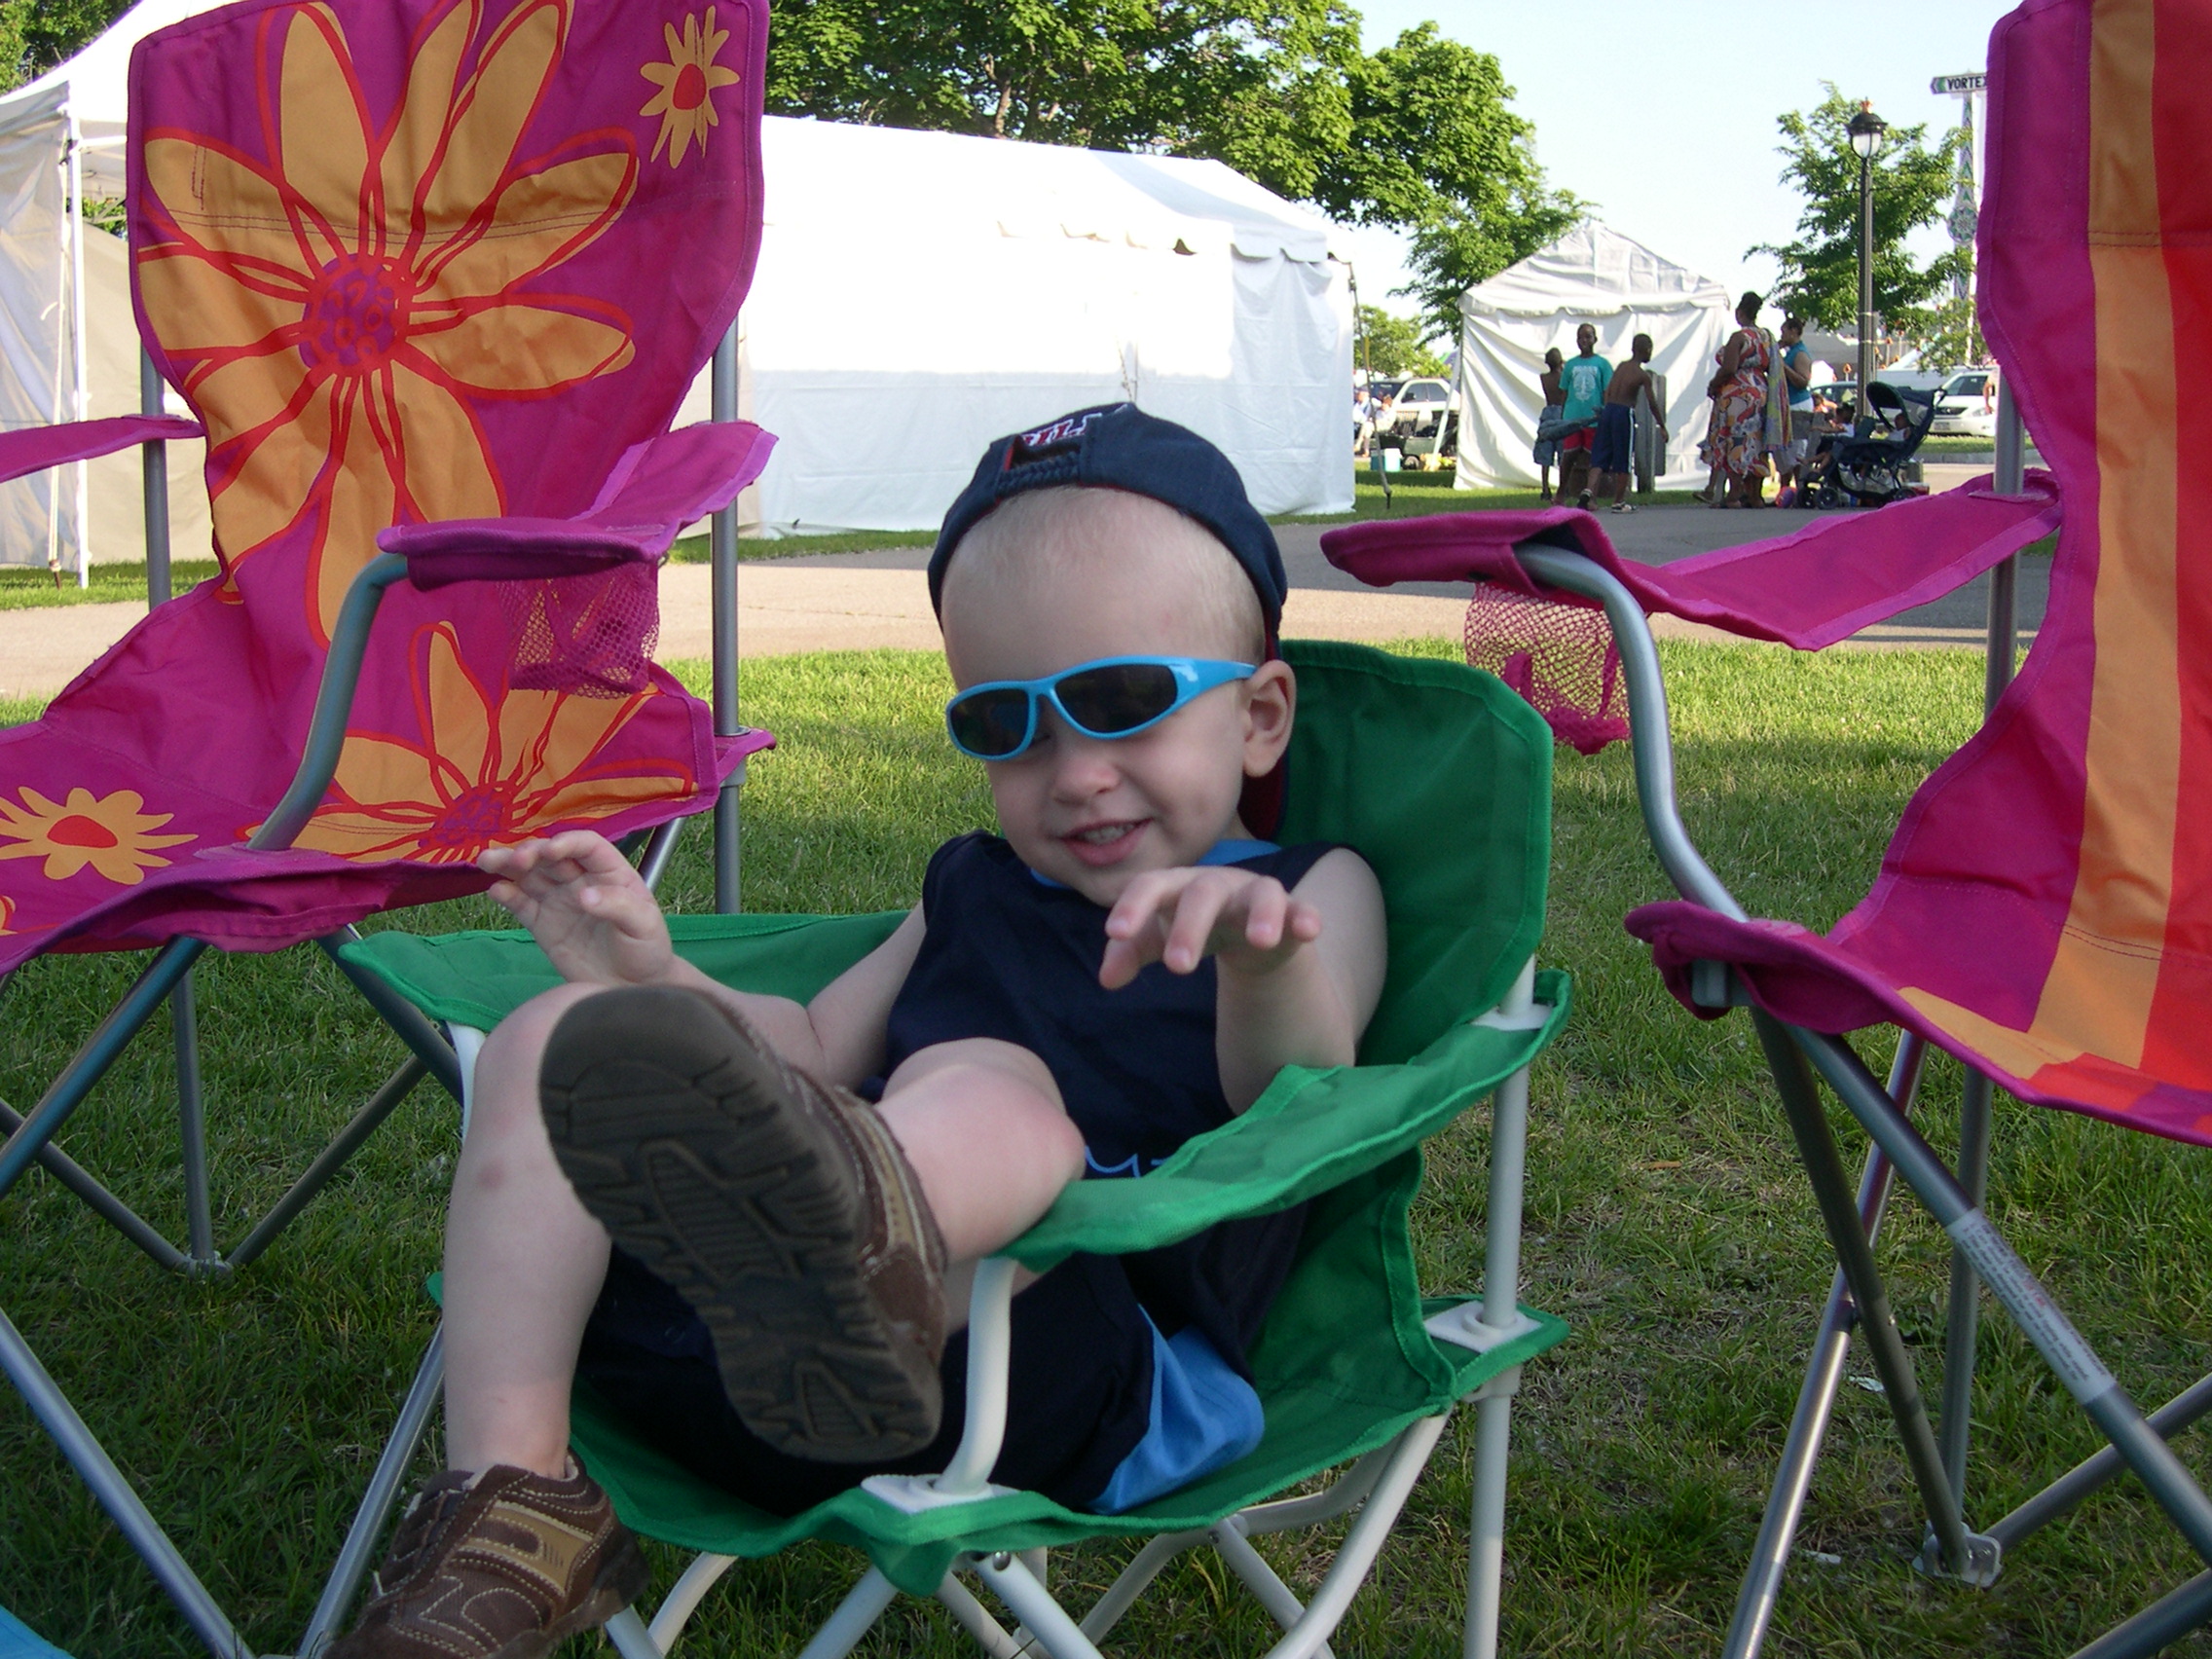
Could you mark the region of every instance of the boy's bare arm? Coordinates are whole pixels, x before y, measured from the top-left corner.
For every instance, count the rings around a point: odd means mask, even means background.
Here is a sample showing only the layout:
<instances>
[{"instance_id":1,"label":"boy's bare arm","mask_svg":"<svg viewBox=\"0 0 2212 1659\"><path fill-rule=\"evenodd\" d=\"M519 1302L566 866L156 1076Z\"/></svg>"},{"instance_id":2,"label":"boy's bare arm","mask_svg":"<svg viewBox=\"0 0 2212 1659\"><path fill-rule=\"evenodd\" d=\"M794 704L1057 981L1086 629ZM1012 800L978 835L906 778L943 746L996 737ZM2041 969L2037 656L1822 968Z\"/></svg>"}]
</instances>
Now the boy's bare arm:
<instances>
[{"instance_id":1,"label":"boy's bare arm","mask_svg":"<svg viewBox=\"0 0 2212 1659\"><path fill-rule=\"evenodd\" d=\"M603 985L674 984L699 991L756 1023L786 1059L830 1082L854 1084L880 1068L889 1009L920 944L923 912L917 906L887 940L803 1006L792 999L736 991L718 982L674 953L665 920L649 889L618 850L595 831L579 830L486 852L479 866L497 877L490 895L524 924L566 980Z\"/></svg>"},{"instance_id":2,"label":"boy's bare arm","mask_svg":"<svg viewBox=\"0 0 2212 1659\"><path fill-rule=\"evenodd\" d=\"M1292 893L1270 877L1227 866L1151 872L1132 881L1108 919L1109 942L1100 977L1109 987L1126 983L1150 960L1187 974L1207 954L1216 957L1218 977L1216 1044L1222 1088L1232 1109L1240 1112L1254 1102L1285 1064L1324 1067L1354 1063L1357 1044L1378 1002L1386 967L1386 934L1381 890L1372 870L1357 855L1340 848L1317 863Z\"/></svg>"}]
</instances>

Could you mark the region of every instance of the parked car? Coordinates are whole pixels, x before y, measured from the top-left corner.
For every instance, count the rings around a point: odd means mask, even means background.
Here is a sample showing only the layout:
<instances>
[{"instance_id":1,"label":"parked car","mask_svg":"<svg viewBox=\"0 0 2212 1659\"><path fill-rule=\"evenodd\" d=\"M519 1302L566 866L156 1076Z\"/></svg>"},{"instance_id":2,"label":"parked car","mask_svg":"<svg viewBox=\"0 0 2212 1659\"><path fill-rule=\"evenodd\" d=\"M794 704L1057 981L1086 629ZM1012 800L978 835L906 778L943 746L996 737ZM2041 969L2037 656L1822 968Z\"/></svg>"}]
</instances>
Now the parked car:
<instances>
[{"instance_id":1,"label":"parked car","mask_svg":"<svg viewBox=\"0 0 2212 1659\"><path fill-rule=\"evenodd\" d=\"M1390 430L1407 437L1435 437L1443 427L1444 420L1458 400L1453 396L1451 382L1424 377L1409 381L1398 388L1397 400L1390 412Z\"/></svg>"},{"instance_id":2,"label":"parked car","mask_svg":"<svg viewBox=\"0 0 2212 1659\"><path fill-rule=\"evenodd\" d=\"M1947 378L1938 388L1935 423L1932 429L1935 435L1966 435L1994 438L1996 426L1996 397L1999 376L1994 368L1975 368L1957 371Z\"/></svg>"}]
</instances>

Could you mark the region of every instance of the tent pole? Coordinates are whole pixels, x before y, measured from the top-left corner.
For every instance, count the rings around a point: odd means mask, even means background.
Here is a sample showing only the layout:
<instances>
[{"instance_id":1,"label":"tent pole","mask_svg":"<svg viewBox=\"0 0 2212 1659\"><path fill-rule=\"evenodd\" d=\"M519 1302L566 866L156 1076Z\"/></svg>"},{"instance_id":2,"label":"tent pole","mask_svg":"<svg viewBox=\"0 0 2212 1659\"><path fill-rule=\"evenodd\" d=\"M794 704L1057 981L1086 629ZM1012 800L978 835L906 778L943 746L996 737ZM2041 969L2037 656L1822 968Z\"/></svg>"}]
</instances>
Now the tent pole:
<instances>
[{"instance_id":1,"label":"tent pole","mask_svg":"<svg viewBox=\"0 0 2212 1659\"><path fill-rule=\"evenodd\" d=\"M75 387L73 418L80 423L90 418L88 347L85 309L83 136L73 106L68 117L68 156L70 198L68 216L72 296L69 309ZM75 464L75 513L79 588L89 587L90 543L89 525L89 462L80 459Z\"/></svg>"}]
</instances>

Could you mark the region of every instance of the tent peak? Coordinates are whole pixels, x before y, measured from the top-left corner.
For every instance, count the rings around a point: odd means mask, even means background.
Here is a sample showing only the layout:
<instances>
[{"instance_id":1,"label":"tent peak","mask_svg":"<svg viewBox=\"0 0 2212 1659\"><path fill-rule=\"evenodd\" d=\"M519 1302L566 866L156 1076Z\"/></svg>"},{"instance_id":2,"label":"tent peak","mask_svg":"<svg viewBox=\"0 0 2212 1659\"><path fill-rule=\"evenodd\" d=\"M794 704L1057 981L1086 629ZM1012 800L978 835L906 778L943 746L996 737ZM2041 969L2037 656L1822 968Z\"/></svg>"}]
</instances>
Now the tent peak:
<instances>
[{"instance_id":1,"label":"tent peak","mask_svg":"<svg viewBox=\"0 0 2212 1659\"><path fill-rule=\"evenodd\" d=\"M1604 315L1630 311L1700 310L1730 302L1726 289L1718 282L1675 262L1594 218L1585 218L1557 240L1463 293L1460 303L1462 315L1504 314L1535 316L1559 314Z\"/></svg>"}]
</instances>

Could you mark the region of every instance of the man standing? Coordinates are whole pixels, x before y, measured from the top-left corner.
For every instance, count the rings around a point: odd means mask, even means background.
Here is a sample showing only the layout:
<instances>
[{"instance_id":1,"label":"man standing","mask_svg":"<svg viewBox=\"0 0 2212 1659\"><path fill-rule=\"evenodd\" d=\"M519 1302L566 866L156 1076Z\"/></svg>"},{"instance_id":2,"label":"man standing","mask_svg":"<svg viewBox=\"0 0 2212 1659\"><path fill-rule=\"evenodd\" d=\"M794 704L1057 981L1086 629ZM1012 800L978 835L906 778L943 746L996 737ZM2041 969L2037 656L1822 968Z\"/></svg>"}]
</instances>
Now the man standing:
<instances>
[{"instance_id":1,"label":"man standing","mask_svg":"<svg viewBox=\"0 0 2212 1659\"><path fill-rule=\"evenodd\" d=\"M1573 492L1579 508L1590 505L1589 472L1595 429L1613 369L1608 361L1595 352L1597 330L1586 322L1577 328L1578 355L1567 361L1559 375L1565 396L1560 446L1560 500Z\"/></svg>"},{"instance_id":2,"label":"man standing","mask_svg":"<svg viewBox=\"0 0 2212 1659\"><path fill-rule=\"evenodd\" d=\"M1632 358L1610 375L1597 422L1591 462L1598 471L1596 493L1603 497L1610 488L1613 498L1611 510L1617 514L1634 510L1625 500L1632 475L1633 410L1640 396L1647 402L1664 447L1668 434L1654 380L1647 368L1654 349L1649 335L1639 333L1632 342Z\"/></svg>"}]
</instances>

